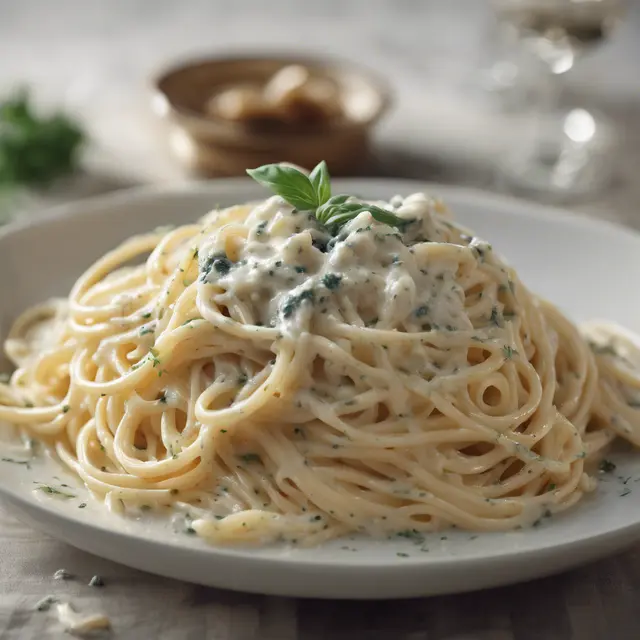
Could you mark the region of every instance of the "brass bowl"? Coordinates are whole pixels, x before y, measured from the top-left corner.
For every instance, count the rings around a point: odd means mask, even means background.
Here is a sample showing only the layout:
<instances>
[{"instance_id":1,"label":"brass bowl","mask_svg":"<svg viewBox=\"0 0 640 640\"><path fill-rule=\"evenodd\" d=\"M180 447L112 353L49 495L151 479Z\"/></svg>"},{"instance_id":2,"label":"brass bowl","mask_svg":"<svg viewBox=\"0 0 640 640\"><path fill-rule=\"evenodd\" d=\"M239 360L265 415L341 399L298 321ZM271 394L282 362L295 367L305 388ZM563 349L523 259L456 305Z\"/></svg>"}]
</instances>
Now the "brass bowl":
<instances>
[{"instance_id":1,"label":"brass bowl","mask_svg":"<svg viewBox=\"0 0 640 640\"><path fill-rule=\"evenodd\" d=\"M334 174L352 173L365 164L369 158L370 137L373 126L390 107L391 95L387 85L373 73L350 63L338 61L289 56L260 57L255 56L213 58L189 62L166 71L155 81L154 110L170 124L170 143L178 158L198 173L210 176L244 175L246 169L274 162L286 161L305 167L311 167L325 159ZM282 68L293 64L305 66L314 76L328 78L338 87L344 117L301 128L297 127L257 130L244 124L216 117L207 112L206 106L212 95L233 85L248 83L264 83Z\"/></svg>"}]
</instances>

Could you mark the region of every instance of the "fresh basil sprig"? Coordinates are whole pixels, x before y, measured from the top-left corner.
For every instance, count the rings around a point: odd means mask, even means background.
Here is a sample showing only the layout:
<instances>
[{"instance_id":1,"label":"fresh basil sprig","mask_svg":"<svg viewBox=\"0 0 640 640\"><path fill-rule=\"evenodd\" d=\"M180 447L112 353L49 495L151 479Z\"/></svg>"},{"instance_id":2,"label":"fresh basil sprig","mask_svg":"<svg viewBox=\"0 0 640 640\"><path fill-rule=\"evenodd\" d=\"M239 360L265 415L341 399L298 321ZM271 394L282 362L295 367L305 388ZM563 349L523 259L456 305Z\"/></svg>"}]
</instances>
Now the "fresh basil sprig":
<instances>
[{"instance_id":1,"label":"fresh basil sprig","mask_svg":"<svg viewBox=\"0 0 640 640\"><path fill-rule=\"evenodd\" d=\"M317 191L308 176L293 167L281 164L268 164L255 169L248 169L247 173L256 181L270 189L276 194L280 196L295 208L304 211L315 209L320 205ZM319 176L317 182L322 181Z\"/></svg>"},{"instance_id":2,"label":"fresh basil sprig","mask_svg":"<svg viewBox=\"0 0 640 640\"><path fill-rule=\"evenodd\" d=\"M401 228L409 222L384 209L352 200L352 196L340 194L331 197L331 181L326 162L322 161L308 175L291 166L283 164L271 164L247 170L248 175L261 184L270 189L298 210L313 212L317 219L335 236L343 225L363 212L368 211L375 220L388 225Z\"/></svg>"}]
</instances>

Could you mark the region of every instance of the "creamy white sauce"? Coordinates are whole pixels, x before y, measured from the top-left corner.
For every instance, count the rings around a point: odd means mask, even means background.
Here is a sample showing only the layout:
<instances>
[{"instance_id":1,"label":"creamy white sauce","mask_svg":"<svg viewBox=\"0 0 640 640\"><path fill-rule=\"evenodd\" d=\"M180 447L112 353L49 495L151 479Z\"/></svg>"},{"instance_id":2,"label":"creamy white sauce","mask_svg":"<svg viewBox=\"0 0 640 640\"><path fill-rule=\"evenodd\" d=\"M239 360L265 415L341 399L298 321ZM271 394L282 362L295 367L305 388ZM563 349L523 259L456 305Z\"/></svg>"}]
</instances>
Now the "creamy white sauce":
<instances>
[{"instance_id":1,"label":"creamy white sauce","mask_svg":"<svg viewBox=\"0 0 640 640\"><path fill-rule=\"evenodd\" d=\"M395 215L411 223L400 231L375 221L369 212L363 212L344 226L336 238L331 238L321 227L313 215L296 211L276 196L255 207L246 219L247 238L238 255L228 260L222 246L201 247L200 258L206 282L219 285L223 291L213 297L221 307L240 303L239 319L246 324L276 327L284 334L295 336L315 328L331 317L356 324L412 332L434 329L455 330L471 329L472 325L464 310L464 293L456 282L457 261L434 258L439 242L447 241L448 228L442 217L434 214L435 202L423 194L415 194L403 200L396 200ZM353 312L352 317L338 317L346 302Z\"/></svg>"}]
</instances>

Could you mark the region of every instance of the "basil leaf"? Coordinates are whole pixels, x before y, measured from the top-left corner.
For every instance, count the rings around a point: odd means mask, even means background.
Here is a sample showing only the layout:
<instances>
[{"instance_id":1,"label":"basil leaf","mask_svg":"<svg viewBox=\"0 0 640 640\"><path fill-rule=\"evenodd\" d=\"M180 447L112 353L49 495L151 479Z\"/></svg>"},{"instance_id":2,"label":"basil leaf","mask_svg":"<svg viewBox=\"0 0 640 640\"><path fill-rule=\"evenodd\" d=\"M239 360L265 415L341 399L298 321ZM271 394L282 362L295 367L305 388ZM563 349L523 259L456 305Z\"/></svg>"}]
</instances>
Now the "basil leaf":
<instances>
[{"instance_id":1,"label":"basil leaf","mask_svg":"<svg viewBox=\"0 0 640 640\"><path fill-rule=\"evenodd\" d=\"M346 203L350 196L346 195L336 195L331 198L324 204L317 209L316 216L320 222L326 223L336 212L354 211L358 210L362 207L362 203Z\"/></svg>"},{"instance_id":2,"label":"basil leaf","mask_svg":"<svg viewBox=\"0 0 640 640\"><path fill-rule=\"evenodd\" d=\"M338 232L341 227L355 217L353 213L349 212L340 213L339 212L333 216L325 223L330 232L334 235Z\"/></svg>"},{"instance_id":3,"label":"basil leaf","mask_svg":"<svg viewBox=\"0 0 640 640\"><path fill-rule=\"evenodd\" d=\"M338 194L332 197L324 204L328 205L337 204L341 205L347 202L352 196L345 194Z\"/></svg>"},{"instance_id":4,"label":"basil leaf","mask_svg":"<svg viewBox=\"0 0 640 640\"><path fill-rule=\"evenodd\" d=\"M337 233L341 227L361 213L367 211L378 222L401 229L411 221L400 218L391 212L376 206L354 201L350 195L344 194L331 195L330 175L325 161L321 161L313 170L309 176L290 166L279 164L272 164L247 170L248 175L280 196L297 209L304 211L312 211L319 222L325 225L332 234Z\"/></svg>"},{"instance_id":5,"label":"basil leaf","mask_svg":"<svg viewBox=\"0 0 640 640\"><path fill-rule=\"evenodd\" d=\"M323 160L313 169L309 176L309 180L313 186L317 197L318 205L322 205L330 199L331 195L331 189L330 176L326 162Z\"/></svg>"},{"instance_id":6,"label":"basil leaf","mask_svg":"<svg viewBox=\"0 0 640 640\"><path fill-rule=\"evenodd\" d=\"M298 210L308 211L317 208L319 204L317 195L313 185L307 176L295 168L279 164L270 164L254 169L247 169L247 174L259 183L270 189Z\"/></svg>"},{"instance_id":7,"label":"basil leaf","mask_svg":"<svg viewBox=\"0 0 640 640\"><path fill-rule=\"evenodd\" d=\"M408 221L397 216L390 212L376 206L368 205L362 209L369 211L373 218L379 222L386 224L390 226L399 227L406 225Z\"/></svg>"}]
</instances>

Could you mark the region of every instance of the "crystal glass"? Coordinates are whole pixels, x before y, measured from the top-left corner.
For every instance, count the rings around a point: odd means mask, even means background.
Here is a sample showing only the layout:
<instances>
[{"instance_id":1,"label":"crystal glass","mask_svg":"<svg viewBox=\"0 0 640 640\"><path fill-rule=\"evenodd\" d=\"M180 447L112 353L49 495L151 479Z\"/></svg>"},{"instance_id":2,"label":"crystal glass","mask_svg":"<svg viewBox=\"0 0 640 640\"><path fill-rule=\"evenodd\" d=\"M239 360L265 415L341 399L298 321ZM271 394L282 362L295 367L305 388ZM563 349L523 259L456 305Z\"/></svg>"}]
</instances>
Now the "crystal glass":
<instances>
[{"instance_id":1,"label":"crystal glass","mask_svg":"<svg viewBox=\"0 0 640 640\"><path fill-rule=\"evenodd\" d=\"M578 60L607 38L620 17L622 0L494 0L493 4L499 20L506 31L515 36L542 62L547 72L545 81L541 83L530 127L524 127L521 139L515 140L511 150L504 155L501 173L511 186L533 192L541 196L580 197L602 189L610 180L615 135L611 123L601 114L582 105L569 108L563 107L560 99L565 74L570 71Z\"/></svg>"}]
</instances>

